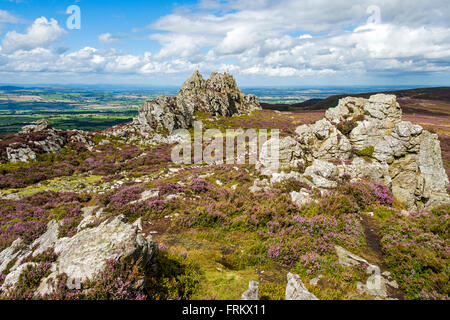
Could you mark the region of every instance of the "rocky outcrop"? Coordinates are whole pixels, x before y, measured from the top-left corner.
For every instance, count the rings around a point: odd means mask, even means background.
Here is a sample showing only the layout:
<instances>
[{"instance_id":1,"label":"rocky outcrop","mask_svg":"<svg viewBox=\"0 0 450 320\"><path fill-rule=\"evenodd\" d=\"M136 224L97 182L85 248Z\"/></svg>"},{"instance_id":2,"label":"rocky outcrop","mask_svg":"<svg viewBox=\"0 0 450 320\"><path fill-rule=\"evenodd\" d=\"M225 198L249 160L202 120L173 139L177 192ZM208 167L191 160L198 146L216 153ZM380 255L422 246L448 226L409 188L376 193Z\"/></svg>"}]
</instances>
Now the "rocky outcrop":
<instances>
[{"instance_id":1,"label":"rocky outcrop","mask_svg":"<svg viewBox=\"0 0 450 320\"><path fill-rule=\"evenodd\" d=\"M0 292L6 293L13 288L23 270L29 265L26 258L34 257L43 252L52 248L57 255L56 261L52 262L48 276L42 279L35 292L35 297L43 296L50 293L54 290L52 283L56 282L58 275L67 274L67 288L72 289L87 279L92 280L106 265L107 261L113 260L134 263L142 267L152 266L157 252L157 247L150 236L146 238L141 232L137 225L127 223L125 217L121 215L110 219L93 228L86 228L81 230L72 237L58 238L59 226L58 221L52 221L48 224L47 231L37 239L30 246L25 246L19 238L10 247L0 252L1 265L0 272L4 272L7 265L15 264L9 270L3 284L0 288ZM86 220L92 215L86 215Z\"/></svg>"},{"instance_id":2,"label":"rocky outcrop","mask_svg":"<svg viewBox=\"0 0 450 320\"><path fill-rule=\"evenodd\" d=\"M296 136L279 139L279 154L271 152L270 146L278 143L273 139L269 139L263 147L257 167L265 174L270 175L279 170L301 169L316 187L323 189L335 188L343 182L349 180L368 179L381 182L390 187L395 197L402 202L411 210L427 209L450 202L447 188L449 181L443 166L438 136L425 130L420 126L402 120L402 111L394 95L376 94L367 99L348 97L340 100L337 106L326 111L325 118L310 125L299 126L296 130Z\"/></svg>"},{"instance_id":3,"label":"rocky outcrop","mask_svg":"<svg viewBox=\"0 0 450 320\"><path fill-rule=\"evenodd\" d=\"M21 132L17 133L1 142L0 150L2 155L0 160L4 162L26 162L36 160L38 154L49 153L57 153L69 142L79 142L85 144L89 149L93 144L89 137L88 133L80 130L68 131L57 130L53 128L48 120L42 119L30 125L24 126Z\"/></svg>"},{"instance_id":4,"label":"rocky outcrop","mask_svg":"<svg viewBox=\"0 0 450 320\"><path fill-rule=\"evenodd\" d=\"M154 100L150 100L139 108L139 115L134 119L133 124L139 126L140 130L144 132L153 130L159 132L166 132L170 133L176 129L183 128L189 128L193 123L195 111L201 111L209 114L213 116L231 116L235 114L246 114L261 108L255 95L246 95L238 88L235 80L231 74L212 73L208 80L204 80L200 73L197 70L189 79L184 82L181 89L176 97L167 97L161 96Z\"/></svg>"}]
</instances>

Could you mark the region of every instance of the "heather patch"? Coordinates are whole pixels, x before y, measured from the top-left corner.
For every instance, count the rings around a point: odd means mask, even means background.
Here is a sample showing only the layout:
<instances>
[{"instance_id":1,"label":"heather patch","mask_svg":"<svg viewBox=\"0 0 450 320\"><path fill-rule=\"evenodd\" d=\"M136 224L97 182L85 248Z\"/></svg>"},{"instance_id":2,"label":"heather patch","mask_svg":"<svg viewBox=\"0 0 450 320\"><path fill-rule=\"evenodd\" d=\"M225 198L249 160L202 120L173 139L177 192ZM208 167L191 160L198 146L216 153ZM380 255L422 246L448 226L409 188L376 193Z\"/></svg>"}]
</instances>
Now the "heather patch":
<instances>
[{"instance_id":1,"label":"heather patch","mask_svg":"<svg viewBox=\"0 0 450 320\"><path fill-rule=\"evenodd\" d=\"M80 195L72 193L60 193L51 191L38 193L31 196L25 197L19 201L0 199L0 250L2 250L10 245L15 239L20 238L28 245L46 231L46 226L49 221L53 219L60 220L62 225L62 235L69 236L73 233L81 218L81 204L89 201L90 197L86 195Z\"/></svg>"},{"instance_id":2,"label":"heather patch","mask_svg":"<svg viewBox=\"0 0 450 320\"><path fill-rule=\"evenodd\" d=\"M449 299L450 292L449 281L450 242L449 237L449 206L444 206L428 213L424 212L412 213L407 217L401 216L394 216L384 222L382 229L383 237L381 241L386 263L409 299Z\"/></svg>"},{"instance_id":3,"label":"heather patch","mask_svg":"<svg viewBox=\"0 0 450 320\"><path fill-rule=\"evenodd\" d=\"M7 294L6 294L5 298L15 300L31 300L34 296L34 292L40 284L41 280L47 276L50 272L51 262L42 262L36 265L27 265L20 275L18 281L13 288L9 289Z\"/></svg>"},{"instance_id":4,"label":"heather patch","mask_svg":"<svg viewBox=\"0 0 450 320\"><path fill-rule=\"evenodd\" d=\"M68 277L64 274L59 275L53 283L54 292L46 295L39 298L53 300L145 300L147 296L142 288L137 287L135 283L141 283L145 272L134 265L122 263L114 260L108 260L105 267L94 279L85 281L79 284L79 289L69 289L66 285Z\"/></svg>"}]
</instances>

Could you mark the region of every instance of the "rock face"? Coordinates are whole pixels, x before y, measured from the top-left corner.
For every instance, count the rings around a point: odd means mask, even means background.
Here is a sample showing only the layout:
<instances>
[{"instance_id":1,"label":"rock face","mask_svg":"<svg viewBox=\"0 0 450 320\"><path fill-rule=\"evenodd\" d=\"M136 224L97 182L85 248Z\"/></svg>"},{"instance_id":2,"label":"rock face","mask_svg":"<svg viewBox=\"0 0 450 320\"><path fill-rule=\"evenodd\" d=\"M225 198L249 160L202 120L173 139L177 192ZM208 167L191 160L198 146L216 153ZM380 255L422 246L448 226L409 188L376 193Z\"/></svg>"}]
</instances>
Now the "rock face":
<instances>
[{"instance_id":1,"label":"rock face","mask_svg":"<svg viewBox=\"0 0 450 320\"><path fill-rule=\"evenodd\" d=\"M200 111L205 112L214 116L231 116L235 114L245 114L261 108L255 95L246 95L238 88L235 80L231 74L212 73L208 80L204 80L200 73L197 70L189 79L184 82L181 89L176 97L168 97L160 96L155 100L151 100L139 108L139 113L133 123L140 126L141 131L156 130L171 133L173 130L181 128L189 128L192 124L194 119L193 115L195 111Z\"/></svg>"},{"instance_id":2,"label":"rock face","mask_svg":"<svg viewBox=\"0 0 450 320\"><path fill-rule=\"evenodd\" d=\"M51 248L58 254L57 260L50 266L50 274L41 281L35 293L35 297L51 293L54 288L50 285L51 281L56 279L58 275L65 273L68 277L67 288L74 289L79 283L92 278L105 267L108 260L118 260L136 263L143 267L153 264L157 251L157 247L150 236L146 239L135 224L127 224L125 216L118 216L104 222L95 228L86 228L80 231L70 238L58 238L58 224L55 220L50 222L45 233L29 246L25 246L19 238L11 246L0 253L1 262L0 272L3 272L8 264L15 259L15 263L7 275L0 291L9 290L8 286L14 286L26 264L21 262L27 257L35 256ZM86 215L85 219L90 218Z\"/></svg>"},{"instance_id":3,"label":"rock face","mask_svg":"<svg viewBox=\"0 0 450 320\"><path fill-rule=\"evenodd\" d=\"M287 283L285 295L285 299L288 300L318 300L318 298L313 294L309 292L297 274L288 273L287 276Z\"/></svg>"},{"instance_id":4,"label":"rock face","mask_svg":"<svg viewBox=\"0 0 450 320\"><path fill-rule=\"evenodd\" d=\"M450 202L447 192L449 181L443 166L438 136L425 130L420 126L402 120L402 111L394 95L376 94L367 99L348 97L340 100L337 106L326 111L325 118L310 125L303 125L296 128L296 136L279 139L279 154L271 155L270 146L277 143L270 138L263 147L258 165L262 172L269 175L279 169L304 168L304 174L318 187L324 189L335 188L345 179L369 179L383 183L391 188L395 197L406 204L409 210L427 209Z\"/></svg>"},{"instance_id":5,"label":"rock face","mask_svg":"<svg viewBox=\"0 0 450 320\"><path fill-rule=\"evenodd\" d=\"M78 130L68 132L52 128L50 122L44 119L41 119L30 125L24 126L21 132L17 133L10 143L2 146L5 151L2 161L17 162L26 162L36 160L38 154L45 153L58 153L67 143L72 141L76 142L80 142L84 144L89 148L92 144L86 132Z\"/></svg>"}]
</instances>

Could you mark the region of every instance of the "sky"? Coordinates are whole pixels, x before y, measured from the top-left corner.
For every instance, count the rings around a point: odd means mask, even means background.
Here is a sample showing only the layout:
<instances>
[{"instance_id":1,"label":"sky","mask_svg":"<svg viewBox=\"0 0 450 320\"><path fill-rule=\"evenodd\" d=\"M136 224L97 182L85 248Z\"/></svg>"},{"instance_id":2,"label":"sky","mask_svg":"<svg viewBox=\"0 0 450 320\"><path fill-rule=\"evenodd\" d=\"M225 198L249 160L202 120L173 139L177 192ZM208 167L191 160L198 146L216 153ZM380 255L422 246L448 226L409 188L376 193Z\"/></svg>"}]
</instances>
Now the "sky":
<instances>
[{"instance_id":1,"label":"sky","mask_svg":"<svg viewBox=\"0 0 450 320\"><path fill-rule=\"evenodd\" d=\"M221 1L207 0L193 1L55 0L0 0L0 84L77 84L94 85L179 86L193 71L198 70L207 78L211 72L229 72L235 76L240 86L314 86L429 85L450 86L450 0L348 0L344 1L328 0L237 0ZM68 11L71 5L77 9Z\"/></svg>"}]
</instances>

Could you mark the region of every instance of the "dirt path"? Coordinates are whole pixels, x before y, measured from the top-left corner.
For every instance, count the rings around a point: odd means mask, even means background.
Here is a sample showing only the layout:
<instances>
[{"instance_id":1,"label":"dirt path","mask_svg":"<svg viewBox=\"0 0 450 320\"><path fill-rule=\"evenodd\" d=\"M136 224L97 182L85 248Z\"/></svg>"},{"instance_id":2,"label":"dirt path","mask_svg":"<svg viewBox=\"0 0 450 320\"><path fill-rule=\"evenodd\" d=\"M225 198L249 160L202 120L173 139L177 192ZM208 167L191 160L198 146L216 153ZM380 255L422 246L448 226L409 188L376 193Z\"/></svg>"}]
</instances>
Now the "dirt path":
<instances>
[{"instance_id":1,"label":"dirt path","mask_svg":"<svg viewBox=\"0 0 450 320\"><path fill-rule=\"evenodd\" d=\"M362 219L362 223L364 230L366 244L370 252L363 255L367 260L379 266L382 272L389 270L385 264L381 244L381 234L379 225L376 220L372 217L371 217L366 214L361 215ZM403 292L399 289L395 289L387 285L388 295L389 297L394 298L401 300L405 299Z\"/></svg>"}]
</instances>

